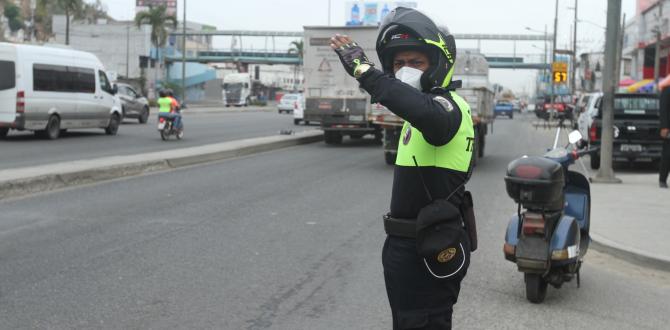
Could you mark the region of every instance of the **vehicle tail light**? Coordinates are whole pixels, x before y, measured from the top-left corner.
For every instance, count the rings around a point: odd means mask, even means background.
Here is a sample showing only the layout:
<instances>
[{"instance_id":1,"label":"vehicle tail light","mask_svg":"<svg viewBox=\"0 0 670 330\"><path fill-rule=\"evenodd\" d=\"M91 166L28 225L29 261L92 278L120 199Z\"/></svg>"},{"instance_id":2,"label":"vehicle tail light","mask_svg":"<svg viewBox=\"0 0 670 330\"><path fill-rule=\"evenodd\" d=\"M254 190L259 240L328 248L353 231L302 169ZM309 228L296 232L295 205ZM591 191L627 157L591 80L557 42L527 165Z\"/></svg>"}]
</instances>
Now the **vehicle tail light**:
<instances>
[{"instance_id":1,"label":"vehicle tail light","mask_svg":"<svg viewBox=\"0 0 670 330\"><path fill-rule=\"evenodd\" d=\"M542 214L526 213L523 218L522 230L524 235L544 234L545 230L545 220Z\"/></svg>"},{"instance_id":2,"label":"vehicle tail light","mask_svg":"<svg viewBox=\"0 0 670 330\"><path fill-rule=\"evenodd\" d=\"M165 118L161 117L160 119L159 117L159 122L161 123L165 122Z\"/></svg>"},{"instance_id":3,"label":"vehicle tail light","mask_svg":"<svg viewBox=\"0 0 670 330\"><path fill-rule=\"evenodd\" d=\"M599 140L597 128L595 124L594 124L590 127L589 132L589 138L591 142Z\"/></svg>"},{"instance_id":4,"label":"vehicle tail light","mask_svg":"<svg viewBox=\"0 0 670 330\"><path fill-rule=\"evenodd\" d=\"M17 92L16 109L16 113L24 113L25 111L25 92L23 91L19 91Z\"/></svg>"},{"instance_id":5,"label":"vehicle tail light","mask_svg":"<svg viewBox=\"0 0 670 330\"><path fill-rule=\"evenodd\" d=\"M503 250L504 254L510 256L516 255L515 254L515 246L507 243L504 243Z\"/></svg>"}]
</instances>

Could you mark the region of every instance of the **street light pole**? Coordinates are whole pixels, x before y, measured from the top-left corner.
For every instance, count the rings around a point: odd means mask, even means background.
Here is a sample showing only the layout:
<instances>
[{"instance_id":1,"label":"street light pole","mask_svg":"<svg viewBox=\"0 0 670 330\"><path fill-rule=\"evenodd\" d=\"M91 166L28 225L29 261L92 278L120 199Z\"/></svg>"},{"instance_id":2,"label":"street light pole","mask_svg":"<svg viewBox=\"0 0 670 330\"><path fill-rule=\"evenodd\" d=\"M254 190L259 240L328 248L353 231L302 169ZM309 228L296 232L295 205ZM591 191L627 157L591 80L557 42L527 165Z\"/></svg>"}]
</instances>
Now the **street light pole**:
<instances>
[{"instance_id":1,"label":"street light pole","mask_svg":"<svg viewBox=\"0 0 670 330\"><path fill-rule=\"evenodd\" d=\"M181 94L181 101L182 105L186 103L186 86L185 82L186 70L186 8L187 0L182 0L184 1L183 6L183 23L182 21L183 26L182 28L183 32L183 36L182 40L183 44L182 51L182 67Z\"/></svg>"},{"instance_id":2,"label":"street light pole","mask_svg":"<svg viewBox=\"0 0 670 330\"><path fill-rule=\"evenodd\" d=\"M608 0L606 37L605 54L605 62L603 74L603 91L602 126L601 131L602 135L600 168L595 178L591 178L592 182L603 183L621 183L621 181L614 176L612 165L613 137L614 133L613 124L614 96L616 83L615 78L616 69L617 51L619 40L618 36L620 27L621 7L621 0Z\"/></svg>"},{"instance_id":3,"label":"street light pole","mask_svg":"<svg viewBox=\"0 0 670 330\"><path fill-rule=\"evenodd\" d=\"M548 78L548 73L547 75L548 67L549 63L548 62L547 40L547 24L545 24L544 29L544 58L545 66L543 72L543 81Z\"/></svg>"},{"instance_id":4,"label":"street light pole","mask_svg":"<svg viewBox=\"0 0 670 330\"><path fill-rule=\"evenodd\" d=\"M574 19L573 52L572 57L571 80L571 90L574 95L576 91L576 67L577 61L576 63L577 47L577 39L578 5L578 0L575 0L574 13Z\"/></svg>"},{"instance_id":5,"label":"street light pole","mask_svg":"<svg viewBox=\"0 0 670 330\"><path fill-rule=\"evenodd\" d=\"M557 19L558 13L558 0L555 0L555 10L554 27L554 31L552 49L551 63L553 64L556 59L556 53L557 33L558 17ZM550 97L550 103L552 106L549 119L551 120L553 119L554 111L553 112L554 104L555 84L555 80L552 73L552 77L550 77L551 82ZM553 68L552 71L553 73Z\"/></svg>"}]
</instances>

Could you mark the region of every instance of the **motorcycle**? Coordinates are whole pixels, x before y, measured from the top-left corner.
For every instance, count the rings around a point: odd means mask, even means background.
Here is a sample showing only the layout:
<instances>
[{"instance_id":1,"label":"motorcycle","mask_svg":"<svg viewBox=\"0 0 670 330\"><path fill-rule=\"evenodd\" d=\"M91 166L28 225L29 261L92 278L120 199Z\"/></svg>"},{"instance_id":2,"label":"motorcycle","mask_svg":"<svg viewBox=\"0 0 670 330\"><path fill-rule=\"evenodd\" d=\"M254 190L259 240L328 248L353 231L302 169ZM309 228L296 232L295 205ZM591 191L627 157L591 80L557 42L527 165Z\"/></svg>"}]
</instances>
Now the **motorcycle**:
<instances>
[{"instance_id":1,"label":"motorcycle","mask_svg":"<svg viewBox=\"0 0 670 330\"><path fill-rule=\"evenodd\" d=\"M578 130L569 134L569 144L565 147L557 147L561 130L559 126L553 148L543 156L525 156L510 162L505 179L507 193L518 205L517 214L510 219L507 229L503 250L506 259L517 264L518 270L524 273L526 297L531 303L541 303L545 299L548 283L558 289L564 283L576 278L577 287L580 287L580 269L590 242L589 230L591 198L589 180L582 174L568 169L582 156L596 152L596 149L583 149L586 144Z\"/></svg>"},{"instance_id":2,"label":"motorcycle","mask_svg":"<svg viewBox=\"0 0 670 330\"><path fill-rule=\"evenodd\" d=\"M157 128L160 134L162 140L167 141L171 135L175 135L177 139L182 139L184 134L183 129L183 123L181 129L174 128L174 124L175 118L173 117L159 116Z\"/></svg>"}]
</instances>

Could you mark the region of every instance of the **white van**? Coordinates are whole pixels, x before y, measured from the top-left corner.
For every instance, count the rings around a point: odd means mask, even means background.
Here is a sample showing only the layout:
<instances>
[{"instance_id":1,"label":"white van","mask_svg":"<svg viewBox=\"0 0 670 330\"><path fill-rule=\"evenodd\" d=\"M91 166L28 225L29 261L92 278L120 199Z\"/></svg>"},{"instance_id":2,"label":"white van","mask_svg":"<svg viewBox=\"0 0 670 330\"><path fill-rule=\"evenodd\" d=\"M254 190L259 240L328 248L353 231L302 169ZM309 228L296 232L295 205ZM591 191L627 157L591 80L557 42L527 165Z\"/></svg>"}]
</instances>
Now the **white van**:
<instances>
[{"instance_id":1,"label":"white van","mask_svg":"<svg viewBox=\"0 0 670 330\"><path fill-rule=\"evenodd\" d=\"M116 87L109 82L103 65L95 55L86 52L41 46L0 43L0 138L5 138L10 129L34 131L37 136L54 139L67 129L90 128L103 128L108 135L116 135L122 117L121 103L116 95Z\"/></svg>"}]
</instances>

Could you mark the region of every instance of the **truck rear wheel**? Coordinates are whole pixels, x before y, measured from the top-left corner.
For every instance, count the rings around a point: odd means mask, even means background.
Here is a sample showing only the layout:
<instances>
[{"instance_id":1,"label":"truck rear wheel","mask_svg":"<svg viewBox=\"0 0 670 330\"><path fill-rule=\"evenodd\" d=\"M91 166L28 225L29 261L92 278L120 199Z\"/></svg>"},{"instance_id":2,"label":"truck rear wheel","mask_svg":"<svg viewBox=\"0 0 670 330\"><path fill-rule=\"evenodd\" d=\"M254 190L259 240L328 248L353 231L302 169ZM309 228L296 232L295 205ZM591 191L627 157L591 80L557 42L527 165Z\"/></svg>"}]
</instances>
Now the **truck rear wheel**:
<instances>
[{"instance_id":1,"label":"truck rear wheel","mask_svg":"<svg viewBox=\"0 0 670 330\"><path fill-rule=\"evenodd\" d=\"M0 138L4 138L8 135L9 129L10 128L0 128Z\"/></svg>"},{"instance_id":2,"label":"truck rear wheel","mask_svg":"<svg viewBox=\"0 0 670 330\"><path fill-rule=\"evenodd\" d=\"M324 134L324 139L326 144L332 144L330 145L337 144L341 144L343 139L343 135L339 132L331 131L325 131Z\"/></svg>"}]
</instances>

